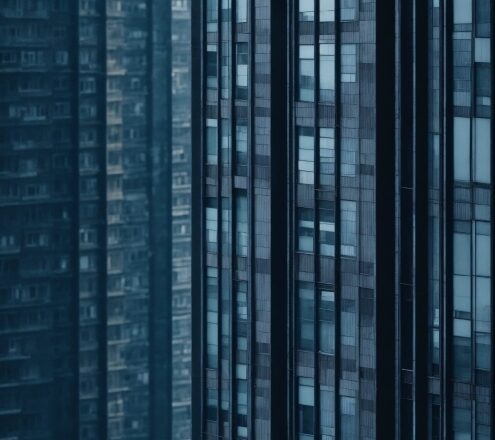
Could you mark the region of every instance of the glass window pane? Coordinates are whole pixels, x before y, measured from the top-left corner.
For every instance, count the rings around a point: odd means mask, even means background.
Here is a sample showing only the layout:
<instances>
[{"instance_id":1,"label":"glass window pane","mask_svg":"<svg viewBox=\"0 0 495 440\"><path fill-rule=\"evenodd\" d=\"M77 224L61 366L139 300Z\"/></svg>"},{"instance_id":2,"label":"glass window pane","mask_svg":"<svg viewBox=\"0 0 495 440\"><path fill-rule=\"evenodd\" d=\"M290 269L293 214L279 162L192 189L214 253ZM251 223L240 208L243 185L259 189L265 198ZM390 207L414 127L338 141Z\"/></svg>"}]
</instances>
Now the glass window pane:
<instances>
[{"instance_id":1,"label":"glass window pane","mask_svg":"<svg viewBox=\"0 0 495 440\"><path fill-rule=\"evenodd\" d=\"M314 131L312 127L297 127L298 135L298 177L299 183L308 184L314 184Z\"/></svg>"},{"instance_id":2,"label":"glass window pane","mask_svg":"<svg viewBox=\"0 0 495 440\"><path fill-rule=\"evenodd\" d=\"M491 157L491 144L490 119L484 118L474 118L475 125L474 129L475 163L475 177L476 181L484 183L490 183L491 179L490 171Z\"/></svg>"},{"instance_id":3,"label":"glass window pane","mask_svg":"<svg viewBox=\"0 0 495 440\"><path fill-rule=\"evenodd\" d=\"M453 10L454 20L454 24L463 24L472 22L472 0L454 0Z\"/></svg>"},{"instance_id":4,"label":"glass window pane","mask_svg":"<svg viewBox=\"0 0 495 440\"><path fill-rule=\"evenodd\" d=\"M454 117L454 136L453 140L454 146L454 179L461 181L470 181L470 119L462 117Z\"/></svg>"},{"instance_id":5,"label":"glass window pane","mask_svg":"<svg viewBox=\"0 0 495 440\"><path fill-rule=\"evenodd\" d=\"M236 5L236 19L237 23L247 22L248 2L248 0L237 0Z\"/></svg>"},{"instance_id":6,"label":"glass window pane","mask_svg":"<svg viewBox=\"0 0 495 440\"><path fill-rule=\"evenodd\" d=\"M320 22L331 22L335 21L335 0L320 0L319 4L320 14Z\"/></svg>"},{"instance_id":7,"label":"glass window pane","mask_svg":"<svg viewBox=\"0 0 495 440\"><path fill-rule=\"evenodd\" d=\"M299 0L299 20L302 21L313 21L314 19L314 0Z\"/></svg>"},{"instance_id":8,"label":"glass window pane","mask_svg":"<svg viewBox=\"0 0 495 440\"><path fill-rule=\"evenodd\" d=\"M320 96L320 100L324 102L335 102L335 44L320 44L320 65L319 78Z\"/></svg>"},{"instance_id":9,"label":"glass window pane","mask_svg":"<svg viewBox=\"0 0 495 440\"><path fill-rule=\"evenodd\" d=\"M299 45L299 99L302 101L314 101L314 45Z\"/></svg>"},{"instance_id":10,"label":"glass window pane","mask_svg":"<svg viewBox=\"0 0 495 440\"><path fill-rule=\"evenodd\" d=\"M305 252L313 252L314 238L314 212L312 209L308 209L300 208L298 211L298 250Z\"/></svg>"}]
</instances>

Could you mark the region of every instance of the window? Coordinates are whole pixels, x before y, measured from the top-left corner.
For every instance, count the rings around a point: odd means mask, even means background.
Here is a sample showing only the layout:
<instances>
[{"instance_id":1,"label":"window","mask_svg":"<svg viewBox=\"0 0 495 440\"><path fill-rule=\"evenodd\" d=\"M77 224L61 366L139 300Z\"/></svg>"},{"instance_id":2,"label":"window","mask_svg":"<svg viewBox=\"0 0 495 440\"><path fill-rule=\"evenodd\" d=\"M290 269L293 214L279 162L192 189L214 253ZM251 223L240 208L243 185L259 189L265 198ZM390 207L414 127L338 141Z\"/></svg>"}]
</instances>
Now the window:
<instances>
[{"instance_id":1,"label":"window","mask_svg":"<svg viewBox=\"0 0 495 440\"><path fill-rule=\"evenodd\" d=\"M237 43L236 48L236 98L246 100L248 96L248 43Z\"/></svg>"},{"instance_id":2,"label":"window","mask_svg":"<svg viewBox=\"0 0 495 440\"><path fill-rule=\"evenodd\" d=\"M320 44L320 62L319 73L320 101L325 102L335 102L335 44Z\"/></svg>"},{"instance_id":3,"label":"window","mask_svg":"<svg viewBox=\"0 0 495 440\"><path fill-rule=\"evenodd\" d=\"M356 82L356 75L357 71L356 60L356 44L342 44L341 49L341 82Z\"/></svg>"},{"instance_id":4,"label":"window","mask_svg":"<svg viewBox=\"0 0 495 440\"><path fill-rule=\"evenodd\" d=\"M319 331L320 339L320 351L327 354L335 354L335 294L331 291L322 290L320 293L320 333Z\"/></svg>"},{"instance_id":5,"label":"window","mask_svg":"<svg viewBox=\"0 0 495 440\"><path fill-rule=\"evenodd\" d=\"M313 252L314 232L314 212L312 209L298 208L298 250L304 252Z\"/></svg>"},{"instance_id":6,"label":"window","mask_svg":"<svg viewBox=\"0 0 495 440\"><path fill-rule=\"evenodd\" d=\"M221 126L221 158L223 166L227 166L230 164L231 160L230 156L231 146L230 124L230 120L226 119L222 119Z\"/></svg>"},{"instance_id":7,"label":"window","mask_svg":"<svg viewBox=\"0 0 495 440\"><path fill-rule=\"evenodd\" d=\"M299 440L307 440L311 439L314 433L314 379L303 377L298 377L298 422Z\"/></svg>"},{"instance_id":8,"label":"window","mask_svg":"<svg viewBox=\"0 0 495 440\"><path fill-rule=\"evenodd\" d=\"M491 103L491 69L489 63L479 63L475 63L476 97L476 105L482 105L489 106Z\"/></svg>"},{"instance_id":9,"label":"window","mask_svg":"<svg viewBox=\"0 0 495 440\"><path fill-rule=\"evenodd\" d=\"M248 147L247 134L247 126L245 122L239 121L236 127L236 140L235 144L236 148L235 150L236 154L236 174L238 175L247 176L247 151Z\"/></svg>"},{"instance_id":10,"label":"window","mask_svg":"<svg viewBox=\"0 0 495 440\"><path fill-rule=\"evenodd\" d=\"M217 132L217 119L207 119L206 124L206 134L207 152L206 163L209 165L216 165L218 162L217 147L218 149Z\"/></svg>"},{"instance_id":11,"label":"window","mask_svg":"<svg viewBox=\"0 0 495 440\"><path fill-rule=\"evenodd\" d=\"M319 222L319 251L321 256L335 256L335 204L332 202L324 201L320 201Z\"/></svg>"},{"instance_id":12,"label":"window","mask_svg":"<svg viewBox=\"0 0 495 440\"><path fill-rule=\"evenodd\" d=\"M224 100L229 98L229 89L230 67L230 42L222 42L221 49L221 96Z\"/></svg>"},{"instance_id":13,"label":"window","mask_svg":"<svg viewBox=\"0 0 495 440\"><path fill-rule=\"evenodd\" d=\"M453 18L454 24L468 24L472 22L472 0L453 0Z\"/></svg>"},{"instance_id":14,"label":"window","mask_svg":"<svg viewBox=\"0 0 495 440\"><path fill-rule=\"evenodd\" d=\"M354 201L347 201L343 200L341 203L341 253L343 256L354 257L356 256L357 237L357 203Z\"/></svg>"},{"instance_id":15,"label":"window","mask_svg":"<svg viewBox=\"0 0 495 440\"><path fill-rule=\"evenodd\" d=\"M213 198L207 198L206 215L206 247L208 252L217 252L217 225L218 215L217 200Z\"/></svg>"},{"instance_id":16,"label":"window","mask_svg":"<svg viewBox=\"0 0 495 440\"><path fill-rule=\"evenodd\" d=\"M357 0L341 0L341 20L343 21L347 21L356 20L357 16Z\"/></svg>"},{"instance_id":17,"label":"window","mask_svg":"<svg viewBox=\"0 0 495 440\"><path fill-rule=\"evenodd\" d=\"M352 397L341 396L340 399L341 426L342 434L342 438L352 439L357 438L356 425L356 399Z\"/></svg>"},{"instance_id":18,"label":"window","mask_svg":"<svg viewBox=\"0 0 495 440\"><path fill-rule=\"evenodd\" d=\"M298 177L299 183L314 185L314 131L312 127L297 127L298 135Z\"/></svg>"},{"instance_id":19,"label":"window","mask_svg":"<svg viewBox=\"0 0 495 440\"><path fill-rule=\"evenodd\" d=\"M490 37L490 24L491 10L490 4L491 0L476 0L475 10L476 20L476 37Z\"/></svg>"},{"instance_id":20,"label":"window","mask_svg":"<svg viewBox=\"0 0 495 440\"><path fill-rule=\"evenodd\" d=\"M207 47L207 88L213 90L217 88L217 48L216 44L208 44Z\"/></svg>"},{"instance_id":21,"label":"window","mask_svg":"<svg viewBox=\"0 0 495 440\"><path fill-rule=\"evenodd\" d=\"M311 102L314 101L314 45L299 45L299 99L302 101L307 101Z\"/></svg>"},{"instance_id":22,"label":"window","mask_svg":"<svg viewBox=\"0 0 495 440\"><path fill-rule=\"evenodd\" d=\"M248 4L248 0L236 0L236 22L238 23L242 23L247 22Z\"/></svg>"},{"instance_id":23,"label":"window","mask_svg":"<svg viewBox=\"0 0 495 440\"><path fill-rule=\"evenodd\" d=\"M356 174L356 167L358 146L359 140L356 138L343 138L341 141L341 176L354 177Z\"/></svg>"},{"instance_id":24,"label":"window","mask_svg":"<svg viewBox=\"0 0 495 440\"><path fill-rule=\"evenodd\" d=\"M459 380L464 381L471 381L471 321L463 319L454 319L453 332L454 354L453 352L454 364L454 377Z\"/></svg>"},{"instance_id":25,"label":"window","mask_svg":"<svg viewBox=\"0 0 495 440\"><path fill-rule=\"evenodd\" d=\"M454 117L454 128L453 126L454 134L453 140L454 146L454 179L460 181L470 181L470 119L463 117Z\"/></svg>"},{"instance_id":26,"label":"window","mask_svg":"<svg viewBox=\"0 0 495 440\"><path fill-rule=\"evenodd\" d=\"M491 173L490 169L491 157L491 140L490 119L484 118L474 118L474 134L473 132L474 139L474 165L475 181L489 184L491 180Z\"/></svg>"},{"instance_id":27,"label":"window","mask_svg":"<svg viewBox=\"0 0 495 440\"><path fill-rule=\"evenodd\" d=\"M331 22L335 21L335 0L320 0L319 6L320 14L319 19L320 17L320 22Z\"/></svg>"},{"instance_id":28,"label":"window","mask_svg":"<svg viewBox=\"0 0 495 440\"><path fill-rule=\"evenodd\" d=\"M324 385L320 385L320 431L322 436L321 439L331 439L334 434L335 426L335 394L332 387Z\"/></svg>"},{"instance_id":29,"label":"window","mask_svg":"<svg viewBox=\"0 0 495 440\"><path fill-rule=\"evenodd\" d=\"M236 255L239 257L247 257L248 253L248 219L247 202L247 198L245 194L240 193L236 195L236 219L235 217L236 224Z\"/></svg>"},{"instance_id":30,"label":"window","mask_svg":"<svg viewBox=\"0 0 495 440\"><path fill-rule=\"evenodd\" d=\"M207 270L206 291L207 303L207 349L207 368L217 368L218 362L218 277L217 268L208 267Z\"/></svg>"},{"instance_id":31,"label":"window","mask_svg":"<svg viewBox=\"0 0 495 440\"><path fill-rule=\"evenodd\" d=\"M305 350L314 350L314 289L312 283L299 282L298 287L298 302L297 306L298 322L297 334L298 336L298 349Z\"/></svg>"},{"instance_id":32,"label":"window","mask_svg":"<svg viewBox=\"0 0 495 440\"><path fill-rule=\"evenodd\" d=\"M299 20L302 21L313 21L314 19L314 0L299 0Z\"/></svg>"},{"instance_id":33,"label":"window","mask_svg":"<svg viewBox=\"0 0 495 440\"><path fill-rule=\"evenodd\" d=\"M320 155L320 185L331 185L334 183L335 163L334 136L334 128L320 128L319 132L320 136L319 157Z\"/></svg>"},{"instance_id":34,"label":"window","mask_svg":"<svg viewBox=\"0 0 495 440\"><path fill-rule=\"evenodd\" d=\"M206 13L207 17L207 31L213 32L217 31L218 11L218 5L217 0L208 0L207 3L207 9Z\"/></svg>"}]
</instances>

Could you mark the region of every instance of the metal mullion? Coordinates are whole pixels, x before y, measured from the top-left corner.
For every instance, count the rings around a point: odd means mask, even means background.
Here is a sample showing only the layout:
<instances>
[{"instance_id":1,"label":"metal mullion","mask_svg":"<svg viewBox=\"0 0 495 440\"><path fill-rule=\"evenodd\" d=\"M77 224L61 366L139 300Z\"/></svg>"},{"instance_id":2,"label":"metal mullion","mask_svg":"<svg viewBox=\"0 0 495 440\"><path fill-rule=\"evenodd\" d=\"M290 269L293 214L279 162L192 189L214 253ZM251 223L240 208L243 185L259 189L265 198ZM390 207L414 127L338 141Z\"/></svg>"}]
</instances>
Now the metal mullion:
<instances>
[{"instance_id":1,"label":"metal mullion","mask_svg":"<svg viewBox=\"0 0 495 440\"><path fill-rule=\"evenodd\" d=\"M443 277L443 321L442 326L444 333L443 340L445 344L445 348L443 352L443 406L442 437L447 440L452 432L452 402L451 365L452 343L452 300L448 295L452 290L452 227L453 205L453 158L451 153L453 145L452 120L453 113L452 104L453 83L452 74L452 36L452 23L453 17L452 8L448 6L447 2L443 1L442 17L444 30L443 49L443 73L441 77L444 82L443 93L444 121L444 156L443 161L444 177L444 197L445 203L443 211L444 220L443 251L444 256Z\"/></svg>"},{"instance_id":2,"label":"metal mullion","mask_svg":"<svg viewBox=\"0 0 495 440\"><path fill-rule=\"evenodd\" d=\"M256 389L255 382L255 361L256 357L255 350L255 314L256 307L255 294L255 233L255 184L254 159L256 155L254 149L256 144L255 140L254 107L255 95L254 91L255 85L255 10L254 4L255 0L250 0L248 6L248 87L247 110L248 139L247 160L247 186L248 212L248 239L247 274L249 301L248 318L249 332L248 350L250 354L248 369L249 373L247 378L250 391L248 395L248 439L255 439L255 408L254 410Z\"/></svg>"}]
</instances>

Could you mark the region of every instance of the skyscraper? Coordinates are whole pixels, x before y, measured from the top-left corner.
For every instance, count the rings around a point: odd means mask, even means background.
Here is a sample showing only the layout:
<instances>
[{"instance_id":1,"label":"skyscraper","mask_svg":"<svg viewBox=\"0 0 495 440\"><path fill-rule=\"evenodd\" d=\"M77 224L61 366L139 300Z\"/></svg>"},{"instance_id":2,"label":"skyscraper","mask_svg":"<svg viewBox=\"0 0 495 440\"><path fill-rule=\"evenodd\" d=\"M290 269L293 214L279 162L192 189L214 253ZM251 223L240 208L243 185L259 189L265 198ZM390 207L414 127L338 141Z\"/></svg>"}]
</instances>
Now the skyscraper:
<instances>
[{"instance_id":1,"label":"skyscraper","mask_svg":"<svg viewBox=\"0 0 495 440\"><path fill-rule=\"evenodd\" d=\"M165 2L138 0L85 0L78 2L65 0L7 1L0 6L0 80L1 86L0 157L0 437L26 439L144 439L169 437L170 379L170 187L170 10Z\"/></svg>"},{"instance_id":2,"label":"skyscraper","mask_svg":"<svg viewBox=\"0 0 495 440\"><path fill-rule=\"evenodd\" d=\"M197 438L364 439L489 439L493 434L493 285L491 279L493 260L492 111L491 107L493 7L485 0L374 1L341 0L257 1L204 0L193 18L193 113L193 144L202 146L193 158L193 244L193 272L202 274L193 283L194 368L193 431Z\"/></svg>"},{"instance_id":3,"label":"skyscraper","mask_svg":"<svg viewBox=\"0 0 495 440\"><path fill-rule=\"evenodd\" d=\"M191 1L173 0L172 5L171 25L172 39L171 50L172 88L171 104L173 109L172 122L172 234L173 241L172 254L172 303L171 308L172 330L172 394L172 440L191 440L191 434L191 222L191 85L191 40Z\"/></svg>"}]
</instances>

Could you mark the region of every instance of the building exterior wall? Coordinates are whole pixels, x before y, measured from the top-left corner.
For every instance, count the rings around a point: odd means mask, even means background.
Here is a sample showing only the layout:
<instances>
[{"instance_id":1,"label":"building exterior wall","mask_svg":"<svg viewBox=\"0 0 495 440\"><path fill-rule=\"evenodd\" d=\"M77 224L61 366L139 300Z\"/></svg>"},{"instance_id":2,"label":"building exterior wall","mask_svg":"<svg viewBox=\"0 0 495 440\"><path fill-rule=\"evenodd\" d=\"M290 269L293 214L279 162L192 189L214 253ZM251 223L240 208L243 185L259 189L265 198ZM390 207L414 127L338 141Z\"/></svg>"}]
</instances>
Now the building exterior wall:
<instances>
[{"instance_id":1,"label":"building exterior wall","mask_svg":"<svg viewBox=\"0 0 495 440\"><path fill-rule=\"evenodd\" d=\"M171 25L172 33L172 60L172 129L172 232L173 236L172 299L171 313L172 321L172 440L191 439L191 266L191 201L190 197L191 189L191 67L191 44L190 40L191 30L191 2L177 0L172 3Z\"/></svg>"},{"instance_id":2,"label":"building exterior wall","mask_svg":"<svg viewBox=\"0 0 495 440\"><path fill-rule=\"evenodd\" d=\"M201 74L194 133L201 148L194 189L201 207L193 220L202 249L192 257L203 277L192 295L202 320L196 327L200 352L198 404L193 428L205 438L275 438L322 439L345 438L409 438L413 439L490 438L493 424L493 283L492 138L493 115L491 109L493 8L488 1L405 1L302 0L292 2L204 0L196 21L196 71ZM276 422L272 411L276 404L285 410ZM283 382L276 393L275 375Z\"/></svg>"},{"instance_id":3,"label":"building exterior wall","mask_svg":"<svg viewBox=\"0 0 495 440\"><path fill-rule=\"evenodd\" d=\"M7 1L1 5L0 78L2 89L0 196L1 212L1 261L0 339L1 389L0 437L82 439L167 437L169 387L168 344L171 328L167 305L170 300L170 195L170 103L168 96L169 13L166 3L150 1L37 1Z\"/></svg>"}]
</instances>

